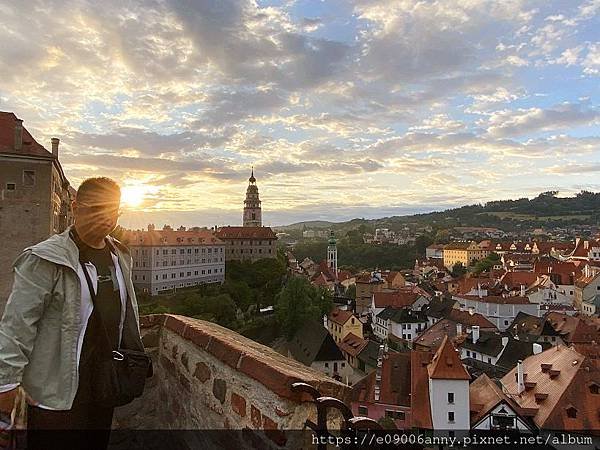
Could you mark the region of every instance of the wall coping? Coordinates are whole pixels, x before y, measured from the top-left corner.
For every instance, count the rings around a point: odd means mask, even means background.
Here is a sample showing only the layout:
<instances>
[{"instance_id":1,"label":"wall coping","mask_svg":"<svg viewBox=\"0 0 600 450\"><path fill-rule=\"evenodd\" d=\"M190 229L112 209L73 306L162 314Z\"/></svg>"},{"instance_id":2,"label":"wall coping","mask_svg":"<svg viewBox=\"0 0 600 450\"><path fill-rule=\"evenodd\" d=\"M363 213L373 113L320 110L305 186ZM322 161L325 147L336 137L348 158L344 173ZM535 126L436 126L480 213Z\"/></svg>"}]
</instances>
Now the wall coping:
<instances>
[{"instance_id":1,"label":"wall coping","mask_svg":"<svg viewBox=\"0 0 600 450\"><path fill-rule=\"evenodd\" d=\"M295 401L313 401L307 393L292 392L291 387L292 383L297 382L308 383L319 391L321 395L334 397L346 402L350 401L351 393L351 388L291 358L287 357L264 345L243 336L236 332L211 322L179 315L167 314L154 314L140 317L140 328L147 328L158 327L167 329L180 336L234 369L261 383L271 391L284 398Z\"/></svg>"}]
</instances>

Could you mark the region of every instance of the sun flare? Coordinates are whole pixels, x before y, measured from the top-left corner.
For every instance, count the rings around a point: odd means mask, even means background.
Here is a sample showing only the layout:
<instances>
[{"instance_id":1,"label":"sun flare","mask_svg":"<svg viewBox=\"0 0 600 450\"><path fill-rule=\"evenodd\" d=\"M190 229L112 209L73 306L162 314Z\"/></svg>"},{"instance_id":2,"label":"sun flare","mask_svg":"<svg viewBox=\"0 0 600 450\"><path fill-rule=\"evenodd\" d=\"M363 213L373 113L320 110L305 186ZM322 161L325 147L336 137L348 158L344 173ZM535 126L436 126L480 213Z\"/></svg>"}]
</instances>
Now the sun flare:
<instances>
[{"instance_id":1,"label":"sun flare","mask_svg":"<svg viewBox=\"0 0 600 450\"><path fill-rule=\"evenodd\" d=\"M141 205L144 201L146 193L146 187L139 185L133 185L129 186L124 186L121 190L121 201L123 206L132 207L137 207Z\"/></svg>"}]
</instances>

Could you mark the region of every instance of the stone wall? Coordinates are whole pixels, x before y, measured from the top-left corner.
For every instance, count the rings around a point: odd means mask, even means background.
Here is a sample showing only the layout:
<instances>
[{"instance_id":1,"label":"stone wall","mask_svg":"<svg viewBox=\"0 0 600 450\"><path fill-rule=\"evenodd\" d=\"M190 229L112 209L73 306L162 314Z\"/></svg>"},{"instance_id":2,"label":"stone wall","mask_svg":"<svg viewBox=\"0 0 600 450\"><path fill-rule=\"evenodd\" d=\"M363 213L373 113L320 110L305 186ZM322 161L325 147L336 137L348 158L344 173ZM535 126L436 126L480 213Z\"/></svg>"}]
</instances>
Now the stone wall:
<instances>
[{"instance_id":1,"label":"stone wall","mask_svg":"<svg viewBox=\"0 0 600 450\"><path fill-rule=\"evenodd\" d=\"M154 361L154 376L149 379L144 395L131 404L117 410L113 427L122 429L215 430L232 430L230 434L222 432L191 433L185 438L188 448L233 448L231 442L221 446L217 441L223 439L239 439L235 448L263 448L283 446L287 448L312 447L306 444L307 434L283 432L287 430L301 430L307 418L316 423L316 408L309 395L291 391L291 383L303 381L318 389L322 395L331 396L348 401L351 388L232 331L212 323L176 315L154 315L143 317L141 321L144 342ZM339 429L341 416L332 411L329 416L329 425ZM245 430L238 433L233 430Z\"/></svg>"}]
</instances>

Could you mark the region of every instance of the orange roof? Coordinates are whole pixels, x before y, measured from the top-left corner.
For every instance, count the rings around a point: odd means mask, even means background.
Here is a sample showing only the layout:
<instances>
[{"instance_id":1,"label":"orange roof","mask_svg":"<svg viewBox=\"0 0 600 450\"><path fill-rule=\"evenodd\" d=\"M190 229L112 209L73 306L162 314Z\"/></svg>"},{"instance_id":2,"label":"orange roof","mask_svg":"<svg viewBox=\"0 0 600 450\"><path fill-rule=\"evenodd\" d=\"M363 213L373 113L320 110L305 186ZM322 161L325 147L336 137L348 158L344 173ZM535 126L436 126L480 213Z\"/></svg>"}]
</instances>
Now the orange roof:
<instances>
[{"instance_id":1,"label":"orange roof","mask_svg":"<svg viewBox=\"0 0 600 450\"><path fill-rule=\"evenodd\" d=\"M468 292L481 286L482 289L487 289L492 287L496 284L496 280L488 277L465 277L458 278L458 288L457 292L461 294L465 294Z\"/></svg>"},{"instance_id":2,"label":"orange roof","mask_svg":"<svg viewBox=\"0 0 600 450\"><path fill-rule=\"evenodd\" d=\"M479 326L481 330L488 329L496 329L496 326L484 316L478 313L473 313L473 314L468 311L461 311L460 309L452 308L447 318L451 320L456 323L459 323L466 326Z\"/></svg>"},{"instance_id":3,"label":"orange roof","mask_svg":"<svg viewBox=\"0 0 600 450\"><path fill-rule=\"evenodd\" d=\"M501 381L505 389L516 403L522 408L537 410L533 418L537 426L542 429L559 430L600 430L600 420L598 395L591 392L594 385L600 387L600 369L589 359L572 348L558 345L536 355L532 355L523 361L523 369L528 387L519 395L517 388L516 375L517 367L503 377Z\"/></svg>"},{"instance_id":4,"label":"orange roof","mask_svg":"<svg viewBox=\"0 0 600 450\"><path fill-rule=\"evenodd\" d=\"M432 421L429 394L429 381L427 367L431 360L431 352L411 351L411 402L412 428L432 429Z\"/></svg>"},{"instance_id":5,"label":"orange roof","mask_svg":"<svg viewBox=\"0 0 600 450\"><path fill-rule=\"evenodd\" d=\"M562 314L557 312L549 312L545 318L545 323L553 328L556 332L560 334L562 339L567 343L585 343L594 341L600 343L600 318L579 316L570 316L566 314Z\"/></svg>"},{"instance_id":6,"label":"orange roof","mask_svg":"<svg viewBox=\"0 0 600 450\"><path fill-rule=\"evenodd\" d=\"M53 158L52 154L36 141L25 127L22 128L22 147L20 151L16 151L14 148L15 140L15 126L18 119L14 113L10 112L0 112L0 153L7 153L19 155L36 156L36 157Z\"/></svg>"},{"instance_id":7,"label":"orange roof","mask_svg":"<svg viewBox=\"0 0 600 450\"><path fill-rule=\"evenodd\" d=\"M376 371L374 370L355 384L352 390L353 401L377 403L389 405L405 406L407 407L411 405L411 358L410 353L388 352L382 360L380 388L379 400L375 401Z\"/></svg>"},{"instance_id":8,"label":"orange roof","mask_svg":"<svg viewBox=\"0 0 600 450\"><path fill-rule=\"evenodd\" d=\"M521 411L517 404L504 393L497 384L493 381L484 373L469 385L469 396L471 416L471 423L475 424L482 419L485 415L502 402L506 402L515 412L520 413Z\"/></svg>"},{"instance_id":9,"label":"orange roof","mask_svg":"<svg viewBox=\"0 0 600 450\"><path fill-rule=\"evenodd\" d=\"M440 347L437 351L428 367L429 378L434 379L470 380L470 376L460 360L460 356L447 336L445 336Z\"/></svg>"},{"instance_id":10,"label":"orange roof","mask_svg":"<svg viewBox=\"0 0 600 450\"><path fill-rule=\"evenodd\" d=\"M399 292L376 292L373 294L374 302L376 308L384 308L388 307L397 308L402 308L410 306L416 301L420 294L409 292Z\"/></svg>"},{"instance_id":11,"label":"orange roof","mask_svg":"<svg viewBox=\"0 0 600 450\"><path fill-rule=\"evenodd\" d=\"M133 246L176 246L199 245L222 245L225 243L217 238L212 231L206 229L184 230L163 229L161 230L127 230L126 234L128 245Z\"/></svg>"},{"instance_id":12,"label":"orange roof","mask_svg":"<svg viewBox=\"0 0 600 450\"><path fill-rule=\"evenodd\" d=\"M352 333L348 333L342 341L337 345L342 351L347 353L352 356L356 356L368 345L368 340L360 338Z\"/></svg>"},{"instance_id":13,"label":"orange roof","mask_svg":"<svg viewBox=\"0 0 600 450\"><path fill-rule=\"evenodd\" d=\"M506 272L499 280L501 284L507 286L509 290L519 289L522 284L526 288L536 282L538 277L537 273L529 272Z\"/></svg>"},{"instance_id":14,"label":"orange roof","mask_svg":"<svg viewBox=\"0 0 600 450\"><path fill-rule=\"evenodd\" d=\"M221 239L262 239L273 240L278 239L270 227L232 227L228 226L220 228L217 232L217 236Z\"/></svg>"},{"instance_id":15,"label":"orange roof","mask_svg":"<svg viewBox=\"0 0 600 450\"><path fill-rule=\"evenodd\" d=\"M329 320L336 323L340 325L344 325L353 315L352 312L346 310L342 310L338 308L333 308L333 309L328 316Z\"/></svg>"}]
</instances>

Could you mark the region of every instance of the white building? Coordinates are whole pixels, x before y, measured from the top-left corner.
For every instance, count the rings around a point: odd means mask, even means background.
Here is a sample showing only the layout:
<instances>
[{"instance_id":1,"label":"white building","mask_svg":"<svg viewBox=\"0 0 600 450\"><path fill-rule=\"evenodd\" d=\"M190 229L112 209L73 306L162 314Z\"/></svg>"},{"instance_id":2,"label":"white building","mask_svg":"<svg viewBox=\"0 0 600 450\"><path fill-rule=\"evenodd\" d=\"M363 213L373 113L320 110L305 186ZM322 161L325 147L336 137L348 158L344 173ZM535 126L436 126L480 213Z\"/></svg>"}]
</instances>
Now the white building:
<instances>
[{"instance_id":1,"label":"white building","mask_svg":"<svg viewBox=\"0 0 600 450\"><path fill-rule=\"evenodd\" d=\"M164 291L210 283L223 283L225 278L225 244L220 240L209 229L195 228L186 230L184 226L175 231L167 225L161 230L156 230L153 225L149 225L147 230L128 231L127 236L127 242L131 250L133 261L132 275L134 285L142 291L154 295Z\"/></svg>"}]
</instances>

